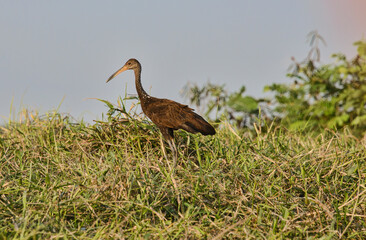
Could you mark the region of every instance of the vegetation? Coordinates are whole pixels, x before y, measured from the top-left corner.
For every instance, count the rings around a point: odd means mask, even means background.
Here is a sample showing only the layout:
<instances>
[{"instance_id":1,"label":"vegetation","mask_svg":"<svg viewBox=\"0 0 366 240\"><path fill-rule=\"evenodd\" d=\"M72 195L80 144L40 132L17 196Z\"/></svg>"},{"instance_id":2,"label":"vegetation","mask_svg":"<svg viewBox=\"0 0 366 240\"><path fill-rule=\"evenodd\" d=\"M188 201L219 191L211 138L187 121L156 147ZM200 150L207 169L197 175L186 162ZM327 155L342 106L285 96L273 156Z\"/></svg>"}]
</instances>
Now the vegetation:
<instances>
[{"instance_id":1,"label":"vegetation","mask_svg":"<svg viewBox=\"0 0 366 240\"><path fill-rule=\"evenodd\" d=\"M143 117L135 113L135 108L125 109L125 100L120 99L117 106L103 100L109 109L105 118L92 124L74 122L70 117L54 112L41 116L36 113L25 111L20 114L19 120L10 121L0 128L0 239L243 239L366 239L366 187L365 138L361 138L365 131L365 106L366 42L357 42L358 54L353 60L348 60L341 54L334 55L337 63L321 66L318 61L319 51L317 43L322 40L315 34L313 40L314 44L308 58L298 64L295 60L294 70L289 76L293 80L293 84L274 84L266 88L274 94L273 99L258 99L245 95L245 87L229 95L222 86L211 85L187 87L186 93L196 105L207 104L206 113L216 120L217 135L205 137L180 131L176 132L176 141L179 152L177 169L172 169L172 155L168 148L164 147L159 131Z\"/></svg>"},{"instance_id":2,"label":"vegetation","mask_svg":"<svg viewBox=\"0 0 366 240\"><path fill-rule=\"evenodd\" d=\"M257 120L259 118L267 120L271 120L271 112L268 107L269 100L265 99L257 99L251 96L244 95L246 89L244 85L236 92L229 94L225 89L225 85L217 85L209 82L205 85L200 87L196 84L189 83L183 88L182 95L189 99L190 103L198 107L202 111L204 111L206 116L210 117L214 117L214 121L219 122L227 120L238 128L249 127L253 125Z\"/></svg>"},{"instance_id":3,"label":"vegetation","mask_svg":"<svg viewBox=\"0 0 366 240\"><path fill-rule=\"evenodd\" d=\"M268 123L275 121L279 124L293 130L312 131L321 131L325 128L338 130L347 126L357 137L362 137L366 130L366 41L359 41L355 43L358 54L349 61L344 54L333 54L335 62L330 64L320 64L320 51L319 44L325 41L315 31L309 34L311 48L306 59L298 63L294 58L293 71L287 75L293 80L288 84L280 84L276 83L266 86L264 90L272 92L273 97L266 99L257 99L250 96L244 96L244 85L240 91L228 94L224 87L209 83L202 87L195 85L186 87L184 94L189 99L191 103L199 107L203 101L207 107L206 113L210 116L214 109L221 114L215 114L215 120L226 119L240 127L250 126L260 118Z\"/></svg>"},{"instance_id":4,"label":"vegetation","mask_svg":"<svg viewBox=\"0 0 366 240\"><path fill-rule=\"evenodd\" d=\"M0 239L43 239L47 238L108 239L136 238L153 239L179 238L198 239L245 238L249 239L312 238L339 239L343 238L362 239L366 238L366 185L365 145L347 132L339 133L328 131L313 137L303 134L295 134L269 125L264 132L258 125L253 132L239 130L228 123L222 123L217 135L210 137L191 135L181 131L176 135L180 151L179 162L176 170L172 171L169 151L166 160L160 144L161 138L155 127L144 120L126 113L121 107L118 112L111 109L107 121L100 121L93 125L71 122L70 118L54 113L44 116L24 112L21 122L12 122L1 128L0 149Z\"/></svg>"},{"instance_id":5,"label":"vegetation","mask_svg":"<svg viewBox=\"0 0 366 240\"><path fill-rule=\"evenodd\" d=\"M306 128L309 130L314 130L327 128L338 129L349 126L353 133L359 136L363 135L366 129L366 42L362 41L355 42L358 54L352 60L347 60L345 55L341 54L334 54L335 63L323 65L316 64L319 60L319 50L317 45L312 48L307 59L300 63L295 62L294 71L287 76L294 79L292 84L273 84L265 89L275 92L275 113L283 114L282 123L292 129ZM318 53L313 56L312 53ZM316 34L313 38L317 38Z\"/></svg>"}]
</instances>

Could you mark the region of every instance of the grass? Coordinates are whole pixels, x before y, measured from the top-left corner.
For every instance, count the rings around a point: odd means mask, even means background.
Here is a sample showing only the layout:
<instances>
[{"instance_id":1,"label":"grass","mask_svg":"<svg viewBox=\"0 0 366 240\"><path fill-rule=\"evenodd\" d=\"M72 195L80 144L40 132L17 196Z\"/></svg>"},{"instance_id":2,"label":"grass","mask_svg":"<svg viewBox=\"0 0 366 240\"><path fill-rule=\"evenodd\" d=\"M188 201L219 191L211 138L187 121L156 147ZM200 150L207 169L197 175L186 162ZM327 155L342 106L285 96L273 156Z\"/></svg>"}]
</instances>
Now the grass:
<instances>
[{"instance_id":1,"label":"grass","mask_svg":"<svg viewBox=\"0 0 366 240\"><path fill-rule=\"evenodd\" d=\"M167 149L168 162L161 147L161 137L155 127L144 120L127 116L116 118L109 114L108 120L98 122L92 125L81 122L73 123L71 119L56 113L41 116L25 113L19 121L11 121L0 129L0 239L165 239L169 238L190 239L305 239L366 239L366 183L365 144L346 132L336 133L328 131L315 135L293 133L281 128L270 127L266 130L257 127L255 131L239 131L225 122L220 125L217 135L210 137L177 132L176 140L179 151L178 167L172 172L171 152Z\"/></svg>"}]
</instances>

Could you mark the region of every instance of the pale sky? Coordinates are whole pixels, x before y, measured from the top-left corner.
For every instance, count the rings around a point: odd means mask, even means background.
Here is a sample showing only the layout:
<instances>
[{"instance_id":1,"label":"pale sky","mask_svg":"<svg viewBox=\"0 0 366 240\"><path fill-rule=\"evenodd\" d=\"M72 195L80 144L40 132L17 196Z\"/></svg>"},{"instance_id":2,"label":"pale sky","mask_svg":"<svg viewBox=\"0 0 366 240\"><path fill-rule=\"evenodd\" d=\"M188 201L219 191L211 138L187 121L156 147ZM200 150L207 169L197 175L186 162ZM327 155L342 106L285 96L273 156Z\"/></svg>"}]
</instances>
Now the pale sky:
<instances>
[{"instance_id":1,"label":"pale sky","mask_svg":"<svg viewBox=\"0 0 366 240\"><path fill-rule=\"evenodd\" d=\"M201 85L209 81L216 84L225 84L228 90L235 91L245 84L248 95L264 96L263 87L274 82L290 82L285 76L293 55L299 61L305 57L309 49L306 37L310 31L317 30L327 42L327 46L321 46L322 62L329 63L331 53L342 52L352 57L357 53L352 43L359 40L366 34L366 0L309 0L305 1L283 0L265 0L220 1L216 0L194 1L99 1L92 0L71 1L4 1L0 2L0 122L7 121L12 105L14 113L25 107L42 113L57 108L64 97L59 112L69 113L78 120L82 118L90 122L94 119L100 119L102 113L108 112L103 103L88 98L100 98L116 103L118 96L124 96L127 83L127 94L135 94L133 71L125 72L106 84L105 80L130 58L137 58L142 63L142 82L147 92L156 97L167 98L184 103L189 103L178 94L189 81Z\"/></svg>"}]
</instances>

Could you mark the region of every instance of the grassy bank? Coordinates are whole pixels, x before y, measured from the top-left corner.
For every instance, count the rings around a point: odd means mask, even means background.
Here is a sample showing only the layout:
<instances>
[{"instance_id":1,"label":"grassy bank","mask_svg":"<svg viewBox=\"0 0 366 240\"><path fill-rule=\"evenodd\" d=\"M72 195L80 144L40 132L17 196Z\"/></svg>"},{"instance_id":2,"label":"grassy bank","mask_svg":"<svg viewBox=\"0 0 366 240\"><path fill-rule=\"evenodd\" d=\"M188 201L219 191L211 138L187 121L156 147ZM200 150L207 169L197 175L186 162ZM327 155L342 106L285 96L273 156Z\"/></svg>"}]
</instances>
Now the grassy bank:
<instances>
[{"instance_id":1,"label":"grassy bank","mask_svg":"<svg viewBox=\"0 0 366 240\"><path fill-rule=\"evenodd\" d=\"M346 133L337 134L329 131L311 137L304 134L295 134L273 126L266 131L259 129L250 133L237 131L228 124L221 124L217 136L205 137L179 132L176 137L180 160L175 171L171 170L170 150L166 150L168 162L164 156L159 132L151 125L145 121L129 119L112 119L92 125L74 123L67 117L56 114L41 117L25 114L21 121L9 123L0 129L0 239L14 238L31 239L59 238L72 239L112 239L135 238L155 239L178 238L198 239L245 238L249 239L312 238L336 239L341 238L366 239L366 181L365 144Z\"/></svg>"}]
</instances>

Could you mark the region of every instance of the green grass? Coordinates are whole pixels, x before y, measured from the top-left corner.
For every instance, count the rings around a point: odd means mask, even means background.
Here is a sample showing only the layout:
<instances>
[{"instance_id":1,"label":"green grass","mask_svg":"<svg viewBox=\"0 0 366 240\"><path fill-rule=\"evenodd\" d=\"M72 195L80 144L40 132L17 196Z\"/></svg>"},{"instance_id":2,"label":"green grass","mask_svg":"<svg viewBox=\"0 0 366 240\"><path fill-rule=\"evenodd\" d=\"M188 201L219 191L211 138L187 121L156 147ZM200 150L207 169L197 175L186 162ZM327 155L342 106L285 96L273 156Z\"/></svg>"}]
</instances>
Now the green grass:
<instances>
[{"instance_id":1,"label":"green grass","mask_svg":"<svg viewBox=\"0 0 366 240\"><path fill-rule=\"evenodd\" d=\"M56 113L45 116L39 116L26 113L18 122L12 121L0 129L0 239L165 239L169 238L190 239L294 239L314 238L331 239L366 239L366 185L365 142L356 139L346 132L338 133L326 131L316 136L290 132L273 126L265 130L259 128L255 131L238 131L225 122L219 126L217 135L210 137L191 135L181 131L176 133L176 140L179 151L178 167L172 172L171 150L165 149L169 161L164 156L160 135L154 126L140 119L110 117L106 122L98 122L93 125L82 123L73 123L69 118Z\"/></svg>"}]
</instances>

